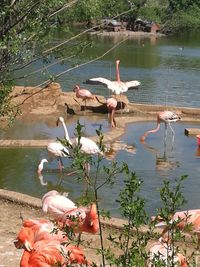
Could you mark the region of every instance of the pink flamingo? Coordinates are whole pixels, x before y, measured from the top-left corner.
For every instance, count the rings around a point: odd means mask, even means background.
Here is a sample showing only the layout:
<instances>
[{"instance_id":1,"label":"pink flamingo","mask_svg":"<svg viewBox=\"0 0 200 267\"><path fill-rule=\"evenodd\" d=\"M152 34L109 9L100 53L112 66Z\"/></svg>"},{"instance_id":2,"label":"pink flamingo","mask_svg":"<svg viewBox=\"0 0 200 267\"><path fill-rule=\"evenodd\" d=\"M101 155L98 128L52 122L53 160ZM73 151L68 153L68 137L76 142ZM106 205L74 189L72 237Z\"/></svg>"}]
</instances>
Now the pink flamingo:
<instances>
[{"instance_id":1,"label":"pink flamingo","mask_svg":"<svg viewBox=\"0 0 200 267\"><path fill-rule=\"evenodd\" d=\"M42 172L44 167L44 163L48 163L48 160L44 158L44 159L41 160L38 166L37 172L39 176L40 175L41 175Z\"/></svg>"},{"instance_id":2,"label":"pink flamingo","mask_svg":"<svg viewBox=\"0 0 200 267\"><path fill-rule=\"evenodd\" d=\"M200 239L200 209L197 209L193 210L189 210L176 212L172 217L170 222L168 223L177 222L176 227L181 230L188 230L188 227L186 226L190 226L190 230L193 231L191 232L197 234L199 239ZM169 230L169 226L164 222L162 218L158 217L152 217L152 220L157 220L159 221L155 226L163 229L163 233L161 234L163 235Z\"/></svg>"},{"instance_id":3,"label":"pink flamingo","mask_svg":"<svg viewBox=\"0 0 200 267\"><path fill-rule=\"evenodd\" d=\"M88 79L86 82L86 83L91 84L101 84L105 86L117 95L121 94L129 90L129 89L133 89L137 88L141 84L140 82L136 80L125 82L121 81L120 77L119 66L120 60L116 60L116 81L111 81L107 79L101 77Z\"/></svg>"},{"instance_id":4,"label":"pink flamingo","mask_svg":"<svg viewBox=\"0 0 200 267\"><path fill-rule=\"evenodd\" d=\"M140 138L141 142L144 142L146 138L150 133L154 133L158 131L160 128L160 124L163 122L165 125L165 140L166 138L167 130L167 126L168 124L172 132L173 136L173 138L175 134L173 129L170 123L173 122L175 122L181 119L179 115L178 116L175 112L169 111L162 111L157 114L157 127L151 130L149 130L143 134Z\"/></svg>"},{"instance_id":5,"label":"pink flamingo","mask_svg":"<svg viewBox=\"0 0 200 267\"><path fill-rule=\"evenodd\" d=\"M48 213L60 224L64 226L65 225L67 225L73 228L75 232L80 232L78 233L84 232L95 233L97 232L99 228L97 211L96 208L96 204L93 203L89 208L87 207L77 207L71 200L64 196L59 194L56 190L52 190L45 194L42 199L42 208L43 212Z\"/></svg>"},{"instance_id":6,"label":"pink flamingo","mask_svg":"<svg viewBox=\"0 0 200 267\"><path fill-rule=\"evenodd\" d=\"M114 117L117 105L117 100L115 98L111 97L112 98L108 98L106 101L106 104L109 112L111 115L111 127L116 127L116 122Z\"/></svg>"},{"instance_id":7,"label":"pink flamingo","mask_svg":"<svg viewBox=\"0 0 200 267\"><path fill-rule=\"evenodd\" d=\"M154 263L158 260L162 261L163 263L167 264L169 260L169 259L167 258L172 257L173 253L170 242L168 241L164 241L161 237L159 240L151 245L149 250L150 254L150 257L148 261L148 267L152 267L156 266L151 262L155 262ZM185 258L181 253L177 253L173 258L174 266L177 266L177 264L179 264L178 266L182 267L188 267L187 262Z\"/></svg>"},{"instance_id":8,"label":"pink flamingo","mask_svg":"<svg viewBox=\"0 0 200 267\"><path fill-rule=\"evenodd\" d=\"M57 240L61 242L67 241L67 237L64 237L63 232L59 230L55 232L54 229L55 229L55 225L51 222L45 219L39 220L28 219L23 222L23 226L20 230L17 236L16 240L14 240L14 244L16 248L21 249L19 248L24 248L28 251L32 250L35 243L42 240Z\"/></svg>"},{"instance_id":9,"label":"pink flamingo","mask_svg":"<svg viewBox=\"0 0 200 267\"><path fill-rule=\"evenodd\" d=\"M56 214L55 218L56 217L59 223L61 223L64 228L67 224L67 226L72 228L74 232L79 233L85 232L94 234L98 232L99 228L99 223L96 205L95 203L92 203L90 207L79 207L66 212L61 216L58 215L60 214Z\"/></svg>"},{"instance_id":10,"label":"pink flamingo","mask_svg":"<svg viewBox=\"0 0 200 267\"><path fill-rule=\"evenodd\" d=\"M72 90L76 93L76 97L79 98L80 98L85 102L85 106L84 109L86 109L86 101L89 100L95 100L96 98L96 96L92 94L89 90L81 88L80 87L79 85L75 85L74 89Z\"/></svg>"},{"instance_id":11,"label":"pink flamingo","mask_svg":"<svg viewBox=\"0 0 200 267\"><path fill-rule=\"evenodd\" d=\"M78 264L82 266L85 264L87 266L91 266L91 262L87 260L81 248L69 244L65 245L61 245L60 241L54 240L42 240L37 242L34 245L33 250L29 251L25 250L22 256L20 263L20 267L36 267L36 266L40 267L45 266L45 267L58 266L56 265L63 266L70 266L74 264Z\"/></svg>"},{"instance_id":12,"label":"pink flamingo","mask_svg":"<svg viewBox=\"0 0 200 267\"><path fill-rule=\"evenodd\" d=\"M77 208L77 207L73 201L63 195L59 194L56 190L54 190L47 192L42 198L42 209L44 213L48 213L52 214L53 213L61 215L66 212L71 210Z\"/></svg>"}]
</instances>

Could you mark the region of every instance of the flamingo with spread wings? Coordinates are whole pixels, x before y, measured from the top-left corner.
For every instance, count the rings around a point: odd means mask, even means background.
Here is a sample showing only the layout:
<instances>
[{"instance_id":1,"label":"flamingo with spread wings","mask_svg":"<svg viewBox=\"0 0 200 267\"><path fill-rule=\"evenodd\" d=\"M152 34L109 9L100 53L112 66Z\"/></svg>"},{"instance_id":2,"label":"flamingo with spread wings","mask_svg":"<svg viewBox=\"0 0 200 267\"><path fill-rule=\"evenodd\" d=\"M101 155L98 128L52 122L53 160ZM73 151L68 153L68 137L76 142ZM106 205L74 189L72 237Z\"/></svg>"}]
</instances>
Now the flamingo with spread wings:
<instances>
[{"instance_id":1,"label":"flamingo with spread wings","mask_svg":"<svg viewBox=\"0 0 200 267\"><path fill-rule=\"evenodd\" d=\"M87 84L97 84L95 85L101 84L105 86L117 95L121 94L129 90L130 89L135 89L139 87L141 83L139 81L135 80L125 82L121 81L120 77L119 66L120 60L116 60L116 81L112 81L108 79L100 77L96 78L91 78L87 80L86 81Z\"/></svg>"}]
</instances>

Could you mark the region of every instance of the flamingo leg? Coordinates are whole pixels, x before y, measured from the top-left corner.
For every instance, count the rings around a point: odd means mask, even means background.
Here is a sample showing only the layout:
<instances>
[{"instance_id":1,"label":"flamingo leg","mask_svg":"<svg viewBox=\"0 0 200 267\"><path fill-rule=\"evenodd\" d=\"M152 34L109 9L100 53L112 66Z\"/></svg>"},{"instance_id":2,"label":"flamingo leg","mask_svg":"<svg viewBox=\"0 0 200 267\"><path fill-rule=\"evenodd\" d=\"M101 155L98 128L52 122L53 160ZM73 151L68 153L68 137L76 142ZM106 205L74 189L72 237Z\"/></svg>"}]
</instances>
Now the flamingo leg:
<instances>
[{"instance_id":1,"label":"flamingo leg","mask_svg":"<svg viewBox=\"0 0 200 267\"><path fill-rule=\"evenodd\" d=\"M167 123L165 123L165 131L164 142L166 145L167 132Z\"/></svg>"},{"instance_id":2,"label":"flamingo leg","mask_svg":"<svg viewBox=\"0 0 200 267\"><path fill-rule=\"evenodd\" d=\"M169 122L169 126L172 132L172 151L173 149L174 141L175 137L175 133L170 123Z\"/></svg>"},{"instance_id":3,"label":"flamingo leg","mask_svg":"<svg viewBox=\"0 0 200 267\"><path fill-rule=\"evenodd\" d=\"M58 161L59 171L62 172L62 170L64 167L61 157L58 157Z\"/></svg>"},{"instance_id":4,"label":"flamingo leg","mask_svg":"<svg viewBox=\"0 0 200 267\"><path fill-rule=\"evenodd\" d=\"M116 122L114 117L115 113L115 109L112 109L111 114L111 127L116 127Z\"/></svg>"}]
</instances>

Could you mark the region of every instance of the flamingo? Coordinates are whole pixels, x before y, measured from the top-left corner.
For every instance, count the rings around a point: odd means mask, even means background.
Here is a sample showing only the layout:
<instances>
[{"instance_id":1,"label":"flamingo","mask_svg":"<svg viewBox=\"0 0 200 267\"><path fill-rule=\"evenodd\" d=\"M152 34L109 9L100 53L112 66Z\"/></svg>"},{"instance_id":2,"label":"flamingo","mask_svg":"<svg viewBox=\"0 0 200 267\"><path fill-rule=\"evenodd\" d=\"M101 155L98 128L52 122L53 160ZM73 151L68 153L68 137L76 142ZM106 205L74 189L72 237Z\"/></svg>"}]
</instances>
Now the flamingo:
<instances>
[{"instance_id":1,"label":"flamingo","mask_svg":"<svg viewBox=\"0 0 200 267\"><path fill-rule=\"evenodd\" d=\"M68 149L59 142L52 142L47 145L47 149L50 156L51 158L52 156L57 158L58 162L58 164L60 172L62 172L62 170L64 167L62 160L62 157L70 157L70 153L69 153Z\"/></svg>"},{"instance_id":2,"label":"flamingo","mask_svg":"<svg viewBox=\"0 0 200 267\"><path fill-rule=\"evenodd\" d=\"M158 131L160 129L160 125L162 122L165 123L165 140L166 138L167 128L168 124L172 132L173 136L173 138L175 134L173 129L170 123L173 122L175 122L181 119L179 115L178 116L175 112L169 111L162 111L157 114L157 127L151 130L149 130L143 134L140 138L141 142L144 142L146 138L150 133L154 133Z\"/></svg>"},{"instance_id":3,"label":"flamingo","mask_svg":"<svg viewBox=\"0 0 200 267\"><path fill-rule=\"evenodd\" d=\"M70 266L73 264L80 264L82 267L84 263L87 266L91 266L91 262L86 259L84 254L81 248L69 244L67 245L61 245L59 241L55 240L42 240L35 243L32 251L28 252L30 251L25 250L22 256L20 263L20 267L41 267L46 266L44 267L49 267L57 265L62 266Z\"/></svg>"},{"instance_id":4,"label":"flamingo","mask_svg":"<svg viewBox=\"0 0 200 267\"><path fill-rule=\"evenodd\" d=\"M92 155L97 154L103 155L103 153L99 148L97 144L92 140L88 138L84 137L82 137L81 136L80 141L77 137L73 143L72 142L69 137L68 131L63 117L59 117L57 121L57 126L60 121L62 124L64 129L65 135L66 140L68 140L69 144L73 145L77 145L80 144L81 146L80 150L83 152L83 153Z\"/></svg>"},{"instance_id":5,"label":"flamingo","mask_svg":"<svg viewBox=\"0 0 200 267\"><path fill-rule=\"evenodd\" d=\"M64 237L64 233L63 232L59 230L55 232L55 230L54 232L55 227L53 223L45 219L39 220L28 219L23 222L23 226L20 230L17 236L16 240L14 240L14 244L16 248L21 249L19 248L24 248L28 251L32 250L35 243L42 240L57 240L61 242L67 241L67 237Z\"/></svg>"},{"instance_id":6,"label":"flamingo","mask_svg":"<svg viewBox=\"0 0 200 267\"><path fill-rule=\"evenodd\" d=\"M200 209L195 209L193 210L189 210L176 212L172 217L169 223L176 222L176 227L181 230L188 229L187 226L190 226L190 228L192 232L197 234L199 239L200 239ZM168 231L169 227L163 220L162 218L158 217L152 217L152 220L157 220L160 222L155 225L155 226L163 229L163 231L162 235L166 233Z\"/></svg>"},{"instance_id":7,"label":"flamingo","mask_svg":"<svg viewBox=\"0 0 200 267\"><path fill-rule=\"evenodd\" d=\"M42 209L44 213L49 213L60 214L60 215L64 213L73 209L77 208L77 205L76 207L75 203L65 196L60 194L55 190L52 190L48 192L42 197Z\"/></svg>"},{"instance_id":8,"label":"flamingo","mask_svg":"<svg viewBox=\"0 0 200 267\"><path fill-rule=\"evenodd\" d=\"M44 167L44 163L48 163L48 160L44 158L44 159L41 160L38 166L37 172L39 176L42 172Z\"/></svg>"},{"instance_id":9,"label":"flamingo","mask_svg":"<svg viewBox=\"0 0 200 267\"><path fill-rule=\"evenodd\" d=\"M55 216L58 220L60 224L61 222L64 228L67 224L67 226L72 228L74 232L79 233L85 232L94 234L98 232L99 228L99 223L96 205L95 203L92 203L90 207L79 207L66 212L61 215L55 213Z\"/></svg>"},{"instance_id":10,"label":"flamingo","mask_svg":"<svg viewBox=\"0 0 200 267\"><path fill-rule=\"evenodd\" d=\"M76 93L76 97L79 98L81 98L85 103L85 105L84 109L86 109L86 101L91 99L94 100L96 99L96 96L92 94L89 90L81 88L80 87L79 85L75 85L74 89L72 90Z\"/></svg>"},{"instance_id":11,"label":"flamingo","mask_svg":"<svg viewBox=\"0 0 200 267\"><path fill-rule=\"evenodd\" d=\"M64 196L59 194L56 190L53 190L48 192L43 196L42 201L42 208L43 212L51 214L54 219L60 224L64 226L66 225L73 228L75 232L79 233L84 232L95 233L97 232L99 228L97 211L96 208L96 204L91 204L90 208L84 207L80 207L78 208L71 200Z\"/></svg>"},{"instance_id":12,"label":"flamingo","mask_svg":"<svg viewBox=\"0 0 200 267\"><path fill-rule=\"evenodd\" d=\"M108 98L106 101L106 103L109 113L111 113L111 127L116 127L116 122L114 117L117 105L117 100L115 98L111 97L112 98Z\"/></svg>"},{"instance_id":13,"label":"flamingo","mask_svg":"<svg viewBox=\"0 0 200 267\"><path fill-rule=\"evenodd\" d=\"M185 258L181 253L177 253L177 254L173 256L173 253L173 249L172 249L169 241L163 241L163 239L161 237L159 240L151 245L149 250L150 254L147 267L152 267L157 266L152 263L160 262L165 263L167 267L168 266L169 258L170 257L174 256L173 257L173 261L174 265L173 266L187 267L188 266Z\"/></svg>"},{"instance_id":14,"label":"flamingo","mask_svg":"<svg viewBox=\"0 0 200 267\"><path fill-rule=\"evenodd\" d=\"M116 60L116 81L111 81L107 79L101 77L88 79L86 82L86 83L91 84L102 84L112 91L114 93L117 95L121 94L129 90L129 89L133 89L137 88L141 84L140 82L136 80L125 82L121 81L120 76L119 70L119 66L120 60Z\"/></svg>"}]
</instances>

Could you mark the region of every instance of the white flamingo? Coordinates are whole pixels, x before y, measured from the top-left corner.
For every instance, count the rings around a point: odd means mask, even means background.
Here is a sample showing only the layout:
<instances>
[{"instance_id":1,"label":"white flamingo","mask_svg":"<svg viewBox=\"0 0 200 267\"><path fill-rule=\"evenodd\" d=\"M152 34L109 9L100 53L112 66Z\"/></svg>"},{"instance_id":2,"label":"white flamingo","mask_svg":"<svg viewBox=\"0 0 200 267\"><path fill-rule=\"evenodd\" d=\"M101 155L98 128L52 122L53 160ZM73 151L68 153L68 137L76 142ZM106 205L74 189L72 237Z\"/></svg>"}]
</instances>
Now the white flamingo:
<instances>
[{"instance_id":1,"label":"white flamingo","mask_svg":"<svg viewBox=\"0 0 200 267\"><path fill-rule=\"evenodd\" d=\"M50 156L51 157L56 157L58 161L58 164L60 172L62 172L62 170L64 167L62 160L62 157L69 157L70 155L69 150L63 145L59 142L52 142L47 145L47 149Z\"/></svg>"},{"instance_id":2,"label":"white flamingo","mask_svg":"<svg viewBox=\"0 0 200 267\"><path fill-rule=\"evenodd\" d=\"M66 140L73 146L74 144L75 146L78 145L80 142L81 147L80 149L83 153L92 155L97 154L103 155L103 153L99 148L97 144L92 140L88 138L84 137L81 137L79 141L77 137L73 143L72 142L69 137L68 131L63 117L59 117L57 123L57 125L60 121L62 124L64 129L65 135Z\"/></svg>"},{"instance_id":3,"label":"white flamingo","mask_svg":"<svg viewBox=\"0 0 200 267\"><path fill-rule=\"evenodd\" d=\"M88 79L86 82L88 84L101 84L105 86L117 95L119 95L129 90L129 89L133 89L137 88L141 84L139 81L135 80L125 82L121 81L120 76L119 70L119 66L120 60L116 60L116 81L112 81L101 77Z\"/></svg>"}]
</instances>

